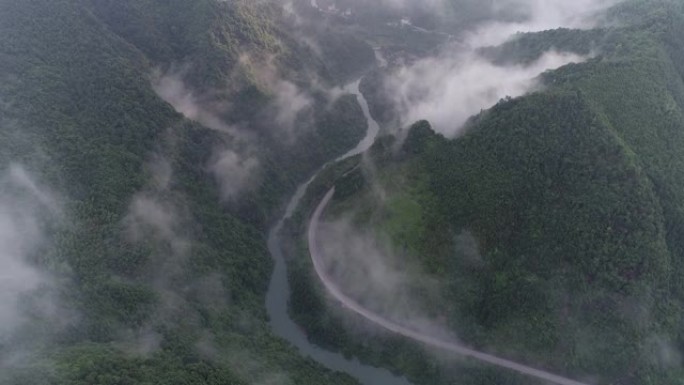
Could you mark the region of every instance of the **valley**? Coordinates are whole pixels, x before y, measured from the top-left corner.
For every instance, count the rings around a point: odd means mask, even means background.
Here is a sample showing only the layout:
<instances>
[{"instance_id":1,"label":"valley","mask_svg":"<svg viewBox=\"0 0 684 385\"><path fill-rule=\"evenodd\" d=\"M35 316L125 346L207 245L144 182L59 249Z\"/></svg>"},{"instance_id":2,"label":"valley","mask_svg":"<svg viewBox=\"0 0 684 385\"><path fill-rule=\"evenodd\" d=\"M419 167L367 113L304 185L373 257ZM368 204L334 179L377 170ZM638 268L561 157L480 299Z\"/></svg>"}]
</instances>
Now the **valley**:
<instances>
[{"instance_id":1,"label":"valley","mask_svg":"<svg viewBox=\"0 0 684 385\"><path fill-rule=\"evenodd\" d=\"M679 384L683 378L684 264L684 4L681 0L495 0L263 0L0 0L0 384L5 385L276 385L368 385Z\"/></svg>"}]
</instances>

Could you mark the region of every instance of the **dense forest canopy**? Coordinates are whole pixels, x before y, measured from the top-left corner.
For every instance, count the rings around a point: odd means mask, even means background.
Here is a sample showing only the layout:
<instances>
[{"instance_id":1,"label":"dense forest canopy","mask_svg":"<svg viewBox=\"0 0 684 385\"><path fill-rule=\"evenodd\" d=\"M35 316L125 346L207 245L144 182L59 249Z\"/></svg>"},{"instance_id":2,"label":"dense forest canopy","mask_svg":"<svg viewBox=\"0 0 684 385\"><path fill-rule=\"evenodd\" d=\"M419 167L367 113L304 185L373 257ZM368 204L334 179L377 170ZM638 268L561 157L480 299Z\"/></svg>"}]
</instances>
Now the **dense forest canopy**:
<instances>
[{"instance_id":1,"label":"dense forest canopy","mask_svg":"<svg viewBox=\"0 0 684 385\"><path fill-rule=\"evenodd\" d=\"M272 266L262 233L294 185L330 156L344 152L362 136L366 123L354 96L343 96L331 101L325 93L306 93L306 105L288 123L298 130L295 140L283 142L280 131L266 130L281 113L276 109L280 88L302 90L313 80L335 84L336 75L325 61L285 33L281 9L275 5L205 0L191 1L0 1L0 88L2 132L3 207L28 207L21 212L3 211L3 229L19 234L17 240L3 237L3 267L8 275L26 276L25 289L3 296L3 313L9 312L0 334L0 384L81 384L197 383L236 384L263 381L280 376L290 376L295 383L349 382L299 358L290 348L270 334L262 303ZM197 115L162 99L153 86L160 76L174 87L169 90L191 109L202 105ZM258 179L237 190L241 170L253 163ZM272 60L271 68L259 68L244 59L245 55ZM267 71L277 71L282 84L271 81ZM358 63L368 63L360 51ZM249 136L261 130L258 141Z\"/></svg>"},{"instance_id":2,"label":"dense forest canopy","mask_svg":"<svg viewBox=\"0 0 684 385\"><path fill-rule=\"evenodd\" d=\"M682 375L678 352L682 345L681 234L681 138L684 131L682 49L679 37L684 36L682 3L641 1L623 3L609 10L610 27L587 30L564 29L523 34L498 47L487 47L481 53L500 63L530 63L551 47L592 55L587 61L544 73L537 91L518 98L503 98L499 103L469 120L454 139L435 133L428 122L418 122L398 139L379 140L364 172L329 178L338 191L330 220L337 224L349 220L365 229L345 242L362 244L364 232L373 232L394 254L385 265L417 266L425 276L415 304L440 317L450 331L471 344L595 383L646 384L678 383ZM448 383L454 378L470 378L461 383L491 383L489 374L434 367L420 350L383 348L400 342L382 336L374 344L339 330L354 328L338 316L335 304L320 305L322 299L303 293L321 288L306 282L309 267L304 258L291 275L300 294L293 306L300 320L315 332L319 341L410 373L415 382ZM374 114L391 128L394 105L380 92L371 98ZM359 301L389 303L392 296L376 298L361 292ZM441 282L439 295L430 294L429 278ZM496 375L497 382L528 383L526 379L514 380ZM376 308L391 316L397 309ZM406 284L389 290L397 296ZM383 83L377 79L368 89Z\"/></svg>"},{"instance_id":3,"label":"dense forest canopy","mask_svg":"<svg viewBox=\"0 0 684 385\"><path fill-rule=\"evenodd\" d=\"M530 1L208 0L0 0L0 363L0 384L355 384L353 377L329 370L273 333L264 304L274 264L267 245L269 227L280 217L296 187L358 143L369 126L363 101L354 94L357 80L383 133L369 153L328 167L313 182L283 234L291 287L290 312L313 342L404 375L414 384L528 384L531 380L494 368L435 355L416 344L366 326L328 300L312 271L304 236L309 214L329 186L337 189L327 220L340 220L382 245L403 277L401 291L386 290L398 298L405 293L421 304L415 308L471 346L596 384L667 384L680 382L684 293L684 140L684 2L676 0L581 1L574 6ZM499 26L532 26L530 31L502 40L475 39L471 31L504 31ZM560 16L585 6L601 15L587 22ZM448 99L459 80L475 79L464 99ZM364 298L369 307L393 303L380 298Z\"/></svg>"}]
</instances>

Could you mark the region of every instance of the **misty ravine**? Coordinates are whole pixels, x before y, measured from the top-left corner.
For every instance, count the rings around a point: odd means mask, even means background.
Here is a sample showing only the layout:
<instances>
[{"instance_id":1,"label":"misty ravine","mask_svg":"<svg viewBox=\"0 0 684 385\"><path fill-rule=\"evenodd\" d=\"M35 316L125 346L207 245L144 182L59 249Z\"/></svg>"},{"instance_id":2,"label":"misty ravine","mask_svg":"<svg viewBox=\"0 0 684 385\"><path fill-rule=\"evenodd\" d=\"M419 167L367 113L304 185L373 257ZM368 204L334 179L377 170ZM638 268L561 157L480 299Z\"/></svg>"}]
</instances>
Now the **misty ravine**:
<instances>
[{"instance_id":1,"label":"misty ravine","mask_svg":"<svg viewBox=\"0 0 684 385\"><path fill-rule=\"evenodd\" d=\"M357 359L347 359L341 354L326 350L309 342L305 333L290 317L288 313L288 302L291 292L288 281L286 264L280 243L280 233L286 220L294 213L307 188L325 165L307 181L300 185L286 207L284 215L270 230L268 240L268 249L274 260L275 264L266 299L266 306L272 328L275 334L286 340L296 347L302 355L310 357L316 361L333 370L346 373L365 385L411 385L405 378L396 376L387 370L363 364ZM344 89L356 95L359 100L368 123L367 136L354 148L334 161L336 162L364 152L372 145L379 131L379 127L376 121L371 117L368 104L359 89L360 79Z\"/></svg>"},{"instance_id":2,"label":"misty ravine","mask_svg":"<svg viewBox=\"0 0 684 385\"><path fill-rule=\"evenodd\" d=\"M558 68L568 64L584 62L589 56L553 50L547 51L531 63L514 65L499 65L480 55L480 48L504 43L517 31L535 31L562 26L580 28L584 26L577 17L578 10L572 7L553 13L563 2L540 3L534 9L528 23L489 23L467 35L464 41L447 44L438 56L425 58L400 69L386 85L396 105L401 107L399 119L402 128L422 119L430 121L440 133L448 137L457 137L468 118L484 108L494 105L501 97L523 95L538 85L538 76L546 70ZM346 373L365 385L382 385L409 384L407 379L393 375L389 371L363 364L356 359L347 359L343 355L326 350L309 342L305 333L288 315L288 302L291 292L288 281L286 264L280 243L280 233L286 220L295 212L308 187L327 163L307 181L300 185L291 199L283 216L269 232L268 247L275 263L266 302L272 328L275 333L297 347L301 354L309 357L333 370ZM308 231L308 246L314 269L326 292L341 304L343 308L384 329L431 348L523 374L545 382L560 385L589 385L578 381L467 347L454 340L446 339L409 327L366 308L346 294L327 274L318 254L317 227L321 215L334 193L333 188L320 202L310 220ZM356 94L368 123L368 134L356 147L334 161L339 161L364 152L372 145L379 130L378 124L370 115L368 104L359 90L359 81L346 87L347 92ZM597 12L607 5L608 1L590 10ZM311 6L320 10L317 1L311 0ZM415 28L407 19L399 23Z\"/></svg>"},{"instance_id":3,"label":"misty ravine","mask_svg":"<svg viewBox=\"0 0 684 385\"><path fill-rule=\"evenodd\" d=\"M287 276L287 268L280 244L280 233L286 219L290 218L298 206L308 187L325 165L304 183L300 185L286 207L284 215L269 232L268 248L274 260L275 264L266 299L266 305L272 328L276 334L294 345L302 354L311 358L333 370L346 373L355 378L365 385L410 385L409 380L394 375L387 370L363 364L357 359L347 359L342 354L329 351L309 342L305 333L288 315L288 302L291 292ZM385 329L423 344L455 354L514 371L558 385L590 385L466 347L454 341L447 341L417 331L386 318L367 309L349 297L328 277L317 253L316 232L320 218L334 193L334 187L325 196L318 205L310 220L308 228L308 246L314 269L327 292L348 310ZM364 152L372 145L379 131L378 123L371 117L367 102L358 88L360 80L344 88L355 94L359 100L368 123L368 130L366 136L356 147L333 162L337 162Z\"/></svg>"},{"instance_id":4,"label":"misty ravine","mask_svg":"<svg viewBox=\"0 0 684 385\"><path fill-rule=\"evenodd\" d=\"M268 249L275 263L266 299L267 310L273 331L296 347L302 355L307 356L333 370L346 373L366 385L410 385L409 381L403 377L396 376L387 370L363 364L357 358L349 359L341 354L326 350L310 342L305 333L288 315L288 303L291 292L287 275L287 268L280 242L280 234L285 222L296 210L309 185L328 164L325 164L308 180L299 186L287 205L284 215L270 230L268 238ZM452 341L448 341L416 331L368 310L346 295L327 276L319 259L316 255L316 229L321 215L334 193L333 187L320 202L310 220L308 231L308 243L310 254L317 276L329 294L342 304L344 308L385 329L431 347L531 376L558 385L589 385L574 380L472 349ZM368 124L368 130L363 140L353 149L333 161L337 162L362 153L369 149L379 132L379 125L370 114L368 103L359 89L360 80L346 86L345 90L356 95L361 105Z\"/></svg>"}]
</instances>

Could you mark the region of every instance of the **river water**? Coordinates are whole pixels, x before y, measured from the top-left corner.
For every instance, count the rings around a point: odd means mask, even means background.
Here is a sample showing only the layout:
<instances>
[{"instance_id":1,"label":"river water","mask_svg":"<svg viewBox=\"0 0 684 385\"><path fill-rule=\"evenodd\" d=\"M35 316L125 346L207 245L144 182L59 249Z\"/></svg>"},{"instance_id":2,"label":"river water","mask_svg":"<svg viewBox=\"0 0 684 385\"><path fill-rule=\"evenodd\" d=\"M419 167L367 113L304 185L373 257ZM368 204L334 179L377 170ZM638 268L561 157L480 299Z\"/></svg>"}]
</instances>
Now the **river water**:
<instances>
[{"instance_id":1,"label":"river water","mask_svg":"<svg viewBox=\"0 0 684 385\"><path fill-rule=\"evenodd\" d=\"M322 168L307 181L299 186L296 192L290 200L283 216L270 230L268 240L268 249L274 260L275 264L266 299L266 306L270 321L271 327L275 334L285 339L297 348L302 355L310 357L330 369L345 373L355 378L364 385L411 385L405 378L396 376L387 370L363 364L356 359L347 359L341 354L326 350L309 342L304 332L290 317L288 313L288 303L290 296L290 289L287 274L287 268L281 246L280 239L280 233L284 225L285 220L291 216L296 209L308 186L320 172ZM360 80L345 87L345 91L356 95L362 108L368 123L368 129L365 137L360 141L356 147L337 159L336 162L365 152L373 143L379 131L379 127L376 121L371 117L367 102L359 90Z\"/></svg>"},{"instance_id":2,"label":"river water","mask_svg":"<svg viewBox=\"0 0 684 385\"><path fill-rule=\"evenodd\" d=\"M288 305L290 289L287 277L287 269L280 243L279 235L285 222L295 211L308 186L318 174L320 169L306 182L300 185L289 203L283 216L270 231L268 241L268 248L275 261L275 266L266 300L266 305L273 331L297 347L301 354L312 358L316 361L333 370L346 373L355 378L364 385L411 385L404 377L395 376L387 370L363 364L356 359L347 359L343 355L323 349L309 342L305 334L288 315ZM319 260L318 249L315 237L318 220L334 192L333 187L319 204L312 216L308 231L308 243L315 271L328 292L348 309L360 315L369 321L390 331L426 345L451 353L510 370L551 383L562 385L588 385L581 382L470 348L455 341L446 341L431 335L424 334L374 313L345 295L326 274ZM368 123L368 130L364 139L353 149L334 161L339 161L365 152L373 143L379 131L378 123L371 118L367 102L359 90L360 80L344 88L347 92L356 94Z\"/></svg>"}]
</instances>

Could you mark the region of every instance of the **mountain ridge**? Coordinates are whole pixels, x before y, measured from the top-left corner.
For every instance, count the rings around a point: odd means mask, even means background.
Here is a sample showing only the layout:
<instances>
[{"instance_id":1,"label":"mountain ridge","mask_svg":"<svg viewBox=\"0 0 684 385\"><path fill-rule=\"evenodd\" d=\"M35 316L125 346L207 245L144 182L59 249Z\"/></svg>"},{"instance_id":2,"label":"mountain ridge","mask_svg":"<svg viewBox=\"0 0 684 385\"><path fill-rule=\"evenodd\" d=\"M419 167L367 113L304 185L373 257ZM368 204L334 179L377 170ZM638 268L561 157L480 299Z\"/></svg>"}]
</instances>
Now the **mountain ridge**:
<instances>
[{"instance_id":1,"label":"mountain ridge","mask_svg":"<svg viewBox=\"0 0 684 385\"><path fill-rule=\"evenodd\" d=\"M468 343L580 378L585 376L601 383L641 384L676 383L681 368L668 352L675 352L681 344L681 293L678 279L681 263L679 197L682 190L679 146L684 126L681 99L680 53L673 37L683 34L680 3L668 2L628 2L608 12L623 24L596 31L561 31L565 42L588 52L597 41L601 41L597 55L583 63L568 65L541 75L542 88L523 97L502 99L497 105L468 120L460 136L450 139L434 133L427 122L415 124L398 151L396 141L384 139L377 142L372 169L350 186L350 178L340 178L335 184L355 188L334 199L330 221L334 222L347 210L357 225L387 241L398 259L420 264L429 275L444 282L442 303L428 296L422 299L437 314L446 314L449 329ZM443 368L427 369L420 349L386 350L332 329L354 328L355 323L339 317L335 305L326 304L321 295L304 297L303 291L321 291L319 284L303 282L310 267L299 261L290 277L306 304L292 304L302 324L314 333L319 342L407 372L412 380L438 383L466 373ZM529 49L520 53L521 58L537 56L535 39L554 32L522 35L511 44ZM459 251L462 234L471 234L477 241L477 261ZM382 100L370 98L375 116L383 112ZM395 339L379 335L377 345L400 344ZM493 379L482 374L465 383L487 383ZM320 308L314 317L302 313L303 306L313 307ZM379 201L376 190L384 191ZM407 363L407 356L419 362Z\"/></svg>"}]
</instances>

